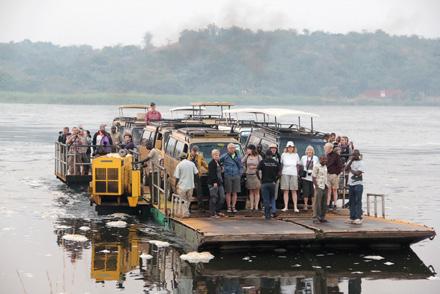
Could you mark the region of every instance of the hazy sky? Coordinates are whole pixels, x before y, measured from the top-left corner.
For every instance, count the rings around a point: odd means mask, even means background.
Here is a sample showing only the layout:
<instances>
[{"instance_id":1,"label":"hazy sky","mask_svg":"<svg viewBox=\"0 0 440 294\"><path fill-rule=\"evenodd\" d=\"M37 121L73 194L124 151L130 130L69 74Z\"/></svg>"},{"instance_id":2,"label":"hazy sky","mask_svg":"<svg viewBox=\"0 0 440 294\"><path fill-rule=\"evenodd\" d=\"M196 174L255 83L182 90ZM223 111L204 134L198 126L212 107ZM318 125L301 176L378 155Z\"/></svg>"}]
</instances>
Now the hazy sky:
<instances>
[{"instance_id":1,"label":"hazy sky","mask_svg":"<svg viewBox=\"0 0 440 294\"><path fill-rule=\"evenodd\" d=\"M319 30L330 32L342 32L381 29L392 34L416 34L431 38L440 38L440 0L301 0L217 0L213 1L205 0L0 0L0 42L19 41L26 39L34 41L49 41L60 45L89 44L95 47L119 44L141 44L144 33L149 30L154 36L153 41L157 46L177 39L180 31L184 29L196 29L214 23L223 27L229 27L233 25L254 29L270 30L280 28Z\"/></svg>"}]
</instances>

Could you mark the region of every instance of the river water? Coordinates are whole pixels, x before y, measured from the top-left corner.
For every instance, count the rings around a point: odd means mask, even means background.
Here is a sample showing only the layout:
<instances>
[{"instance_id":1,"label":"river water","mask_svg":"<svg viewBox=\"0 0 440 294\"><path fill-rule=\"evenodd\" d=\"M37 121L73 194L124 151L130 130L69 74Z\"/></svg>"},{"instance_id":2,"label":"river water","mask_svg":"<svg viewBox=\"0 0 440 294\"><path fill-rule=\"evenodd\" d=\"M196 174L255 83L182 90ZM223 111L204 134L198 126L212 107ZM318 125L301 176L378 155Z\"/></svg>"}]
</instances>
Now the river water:
<instances>
[{"instance_id":1,"label":"river water","mask_svg":"<svg viewBox=\"0 0 440 294\"><path fill-rule=\"evenodd\" d=\"M134 217L122 215L98 216L89 204L86 190L68 188L53 177L53 144L61 127L81 125L93 131L103 122L109 123L117 113L116 106L80 106L0 104L0 293L416 293L440 293L440 280L434 272L440 269L440 239L427 240L411 246L411 250L379 252L340 251L328 250L321 252L285 252L281 250L270 252L241 252L237 254L214 252L215 258L206 264L192 264L181 261L179 257L183 252L181 241L152 224ZM303 106L301 110L316 112L321 116L315 123L316 129L348 135L362 151L367 168L364 192L387 194L386 207L387 216L425 224L438 230L440 222L440 109L432 107L353 107ZM63 239L64 234L86 235L87 242L72 242ZM110 228L104 224L115 220L124 220L129 224L127 228ZM151 239L171 242L171 247L159 248L149 243ZM365 255L382 256L381 260L366 260ZM89 227L89 231L81 231L79 227Z\"/></svg>"}]
</instances>

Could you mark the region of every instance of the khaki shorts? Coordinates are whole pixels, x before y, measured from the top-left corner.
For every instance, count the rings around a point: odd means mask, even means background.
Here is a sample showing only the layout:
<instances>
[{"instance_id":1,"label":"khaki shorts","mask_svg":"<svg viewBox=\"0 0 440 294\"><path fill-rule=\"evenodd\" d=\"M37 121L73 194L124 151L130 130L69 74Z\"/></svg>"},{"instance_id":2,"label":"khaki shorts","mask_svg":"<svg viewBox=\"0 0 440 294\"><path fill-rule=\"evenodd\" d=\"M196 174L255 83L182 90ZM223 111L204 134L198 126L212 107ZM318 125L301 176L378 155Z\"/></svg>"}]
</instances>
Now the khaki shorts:
<instances>
[{"instance_id":1,"label":"khaki shorts","mask_svg":"<svg viewBox=\"0 0 440 294\"><path fill-rule=\"evenodd\" d=\"M327 180L328 178L328 184L329 188L335 189L339 188L339 175L335 174L328 174Z\"/></svg>"},{"instance_id":2,"label":"khaki shorts","mask_svg":"<svg viewBox=\"0 0 440 294\"><path fill-rule=\"evenodd\" d=\"M294 190L294 191L298 190L298 176L288 175L283 175L281 176L281 180L280 187L281 185L281 190Z\"/></svg>"},{"instance_id":3,"label":"khaki shorts","mask_svg":"<svg viewBox=\"0 0 440 294\"><path fill-rule=\"evenodd\" d=\"M190 201L193 195L193 189L183 190L180 188L177 189L177 194L188 201Z\"/></svg>"}]
</instances>

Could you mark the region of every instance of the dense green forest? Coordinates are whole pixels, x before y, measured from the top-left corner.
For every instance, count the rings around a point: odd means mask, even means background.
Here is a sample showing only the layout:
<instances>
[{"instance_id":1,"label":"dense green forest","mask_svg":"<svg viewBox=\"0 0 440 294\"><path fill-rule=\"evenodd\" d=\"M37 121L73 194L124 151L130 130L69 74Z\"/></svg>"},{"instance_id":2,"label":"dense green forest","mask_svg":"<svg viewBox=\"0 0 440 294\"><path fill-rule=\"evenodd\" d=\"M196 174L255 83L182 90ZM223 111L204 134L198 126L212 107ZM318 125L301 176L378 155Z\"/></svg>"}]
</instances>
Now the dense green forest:
<instances>
[{"instance_id":1,"label":"dense green forest","mask_svg":"<svg viewBox=\"0 0 440 294\"><path fill-rule=\"evenodd\" d=\"M150 33L145 35L143 46L115 46L95 49L87 45L62 47L51 43L24 41L16 43L0 43L0 91L7 93L58 93L65 95L76 93L133 93L156 95L194 95L248 97L298 96L307 97L357 97L369 91L391 89L401 97L440 97L440 39L426 39L415 36L391 36L382 31L367 33L332 34L323 32L298 32L294 30L254 31L234 27L225 29L212 25L202 30L183 30L177 42L159 47L152 46Z\"/></svg>"}]
</instances>

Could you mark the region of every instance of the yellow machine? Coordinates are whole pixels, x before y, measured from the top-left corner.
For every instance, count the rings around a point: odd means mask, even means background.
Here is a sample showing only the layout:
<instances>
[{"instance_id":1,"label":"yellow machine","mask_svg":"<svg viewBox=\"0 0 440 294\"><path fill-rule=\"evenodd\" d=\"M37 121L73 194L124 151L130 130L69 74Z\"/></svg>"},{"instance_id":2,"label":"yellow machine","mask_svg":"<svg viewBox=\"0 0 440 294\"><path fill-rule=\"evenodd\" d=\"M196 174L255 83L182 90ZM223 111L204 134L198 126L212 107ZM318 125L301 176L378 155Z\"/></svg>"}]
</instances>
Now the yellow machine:
<instances>
[{"instance_id":1,"label":"yellow machine","mask_svg":"<svg viewBox=\"0 0 440 294\"><path fill-rule=\"evenodd\" d=\"M125 156L115 153L105 155L92 160L92 180L90 184L91 200L93 202L98 206L109 205L128 203L128 207L135 207L137 206L141 196L141 171L133 166L133 156L129 154Z\"/></svg>"}]
</instances>

